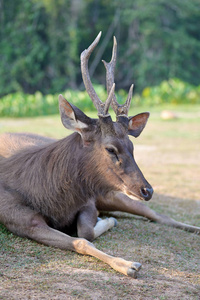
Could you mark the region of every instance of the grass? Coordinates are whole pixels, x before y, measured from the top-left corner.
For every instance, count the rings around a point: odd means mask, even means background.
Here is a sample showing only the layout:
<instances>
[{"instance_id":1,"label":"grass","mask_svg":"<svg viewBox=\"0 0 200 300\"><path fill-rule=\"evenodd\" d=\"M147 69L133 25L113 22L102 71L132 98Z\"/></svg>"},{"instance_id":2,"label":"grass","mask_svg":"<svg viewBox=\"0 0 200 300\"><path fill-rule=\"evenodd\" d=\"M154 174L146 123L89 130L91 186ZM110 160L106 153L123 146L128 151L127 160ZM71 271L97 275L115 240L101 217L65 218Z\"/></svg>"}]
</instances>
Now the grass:
<instances>
[{"instance_id":1,"label":"grass","mask_svg":"<svg viewBox=\"0 0 200 300\"><path fill-rule=\"evenodd\" d=\"M3 225L0 226L0 299L123 299L199 299L200 286L199 265L199 256L200 236L154 223L150 223L140 218L123 213L112 213L118 220L118 226L97 239L94 243L99 249L113 255L141 262L143 266L138 279L134 280L117 273L108 266L94 258L60 250L40 245L33 241L17 237L7 231ZM147 204L156 211L170 216L180 221L195 225L200 227L200 190L199 186L200 178L200 154L199 150L200 130L199 114L200 106L161 106L154 108L136 108L132 115L148 109L151 113L151 118L141 137L133 140L135 147L135 158L145 176L154 188L155 194L152 200ZM6 118L0 119L0 132L11 131L27 131L60 138L70 133L62 126L58 115L42 117L17 119ZM178 118L174 120L166 121L161 120L160 113L162 109L172 109L177 114Z\"/></svg>"}]
</instances>

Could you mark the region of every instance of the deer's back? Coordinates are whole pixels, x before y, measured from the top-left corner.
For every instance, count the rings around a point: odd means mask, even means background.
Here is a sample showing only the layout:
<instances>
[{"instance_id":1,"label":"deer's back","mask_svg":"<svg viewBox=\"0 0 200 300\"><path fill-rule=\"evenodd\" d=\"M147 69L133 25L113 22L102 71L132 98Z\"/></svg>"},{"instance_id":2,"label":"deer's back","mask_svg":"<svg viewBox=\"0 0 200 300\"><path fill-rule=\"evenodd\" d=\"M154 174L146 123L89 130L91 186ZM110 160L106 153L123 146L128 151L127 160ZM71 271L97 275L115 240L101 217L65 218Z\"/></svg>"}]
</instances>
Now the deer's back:
<instances>
[{"instance_id":1,"label":"deer's back","mask_svg":"<svg viewBox=\"0 0 200 300\"><path fill-rule=\"evenodd\" d=\"M0 136L0 156L3 157L9 157L19 151L25 148L32 147L30 146L39 145L37 146L48 144L54 141L54 139L49 138L41 136L35 134L21 133L5 133L1 135Z\"/></svg>"}]
</instances>

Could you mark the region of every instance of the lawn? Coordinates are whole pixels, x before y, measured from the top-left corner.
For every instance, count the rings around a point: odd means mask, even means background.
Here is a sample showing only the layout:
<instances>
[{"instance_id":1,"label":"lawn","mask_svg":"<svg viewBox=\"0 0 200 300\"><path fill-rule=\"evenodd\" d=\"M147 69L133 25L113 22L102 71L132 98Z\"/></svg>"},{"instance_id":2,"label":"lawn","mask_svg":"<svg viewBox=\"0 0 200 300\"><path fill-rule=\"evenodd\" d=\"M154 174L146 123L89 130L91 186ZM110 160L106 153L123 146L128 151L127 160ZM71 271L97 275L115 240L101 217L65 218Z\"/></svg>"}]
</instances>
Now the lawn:
<instances>
[{"instance_id":1,"label":"lawn","mask_svg":"<svg viewBox=\"0 0 200 300\"><path fill-rule=\"evenodd\" d=\"M141 218L123 213L112 213L118 219L118 226L97 239L94 243L96 247L110 254L130 260L141 262L143 266L136 280L117 273L108 266L94 258L41 245L29 240L17 237L7 231L4 226L0 226L0 299L123 299L184 299L199 299L200 289L200 262L199 258L200 236L158 224L149 222ZM136 108L132 115L146 110L151 112L151 117L144 131L140 137L133 140L135 148L135 158L143 173L154 188L155 193L151 201L147 204L156 211L170 216L179 221L200 227L200 106L195 106L188 106ZM60 138L70 133L62 125L58 115L44 117L13 119L4 118L0 120L0 132L20 132L25 131L38 133L52 137ZM176 119L165 121L160 118L160 114L163 109L172 109L177 116Z\"/></svg>"}]
</instances>

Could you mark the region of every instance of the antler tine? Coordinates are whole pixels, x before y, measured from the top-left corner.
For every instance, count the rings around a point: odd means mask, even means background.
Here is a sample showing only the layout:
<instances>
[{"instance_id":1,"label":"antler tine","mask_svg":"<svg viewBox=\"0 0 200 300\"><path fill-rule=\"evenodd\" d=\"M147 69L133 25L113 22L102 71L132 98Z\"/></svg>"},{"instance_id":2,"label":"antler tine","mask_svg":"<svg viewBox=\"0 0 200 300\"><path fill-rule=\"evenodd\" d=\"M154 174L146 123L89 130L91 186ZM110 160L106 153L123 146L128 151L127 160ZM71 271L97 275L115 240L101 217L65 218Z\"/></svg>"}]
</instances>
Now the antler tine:
<instances>
[{"instance_id":1,"label":"antler tine","mask_svg":"<svg viewBox=\"0 0 200 300\"><path fill-rule=\"evenodd\" d=\"M130 87L126 102L125 103L123 106L125 112L126 109L126 115L128 115L128 113L130 106L132 98L133 91L134 85L133 83Z\"/></svg>"},{"instance_id":2,"label":"antler tine","mask_svg":"<svg viewBox=\"0 0 200 300\"><path fill-rule=\"evenodd\" d=\"M112 87L109 93L108 97L105 102L104 111L104 115L107 115L108 114L108 110L112 100L114 96L115 87L115 83L113 83Z\"/></svg>"},{"instance_id":3,"label":"antler tine","mask_svg":"<svg viewBox=\"0 0 200 300\"><path fill-rule=\"evenodd\" d=\"M117 52L117 42L115 36L113 39L113 44L112 57L110 62L108 63L103 60L104 65L106 69L106 78L107 92L109 93L113 83L114 83L114 74L116 62ZM130 88L128 96L126 101L124 105L120 105L117 101L116 96L114 95L112 100L111 105L117 117L122 115L123 116L127 116L128 118L128 112L129 110L132 97L133 87L133 83Z\"/></svg>"},{"instance_id":4,"label":"antler tine","mask_svg":"<svg viewBox=\"0 0 200 300\"><path fill-rule=\"evenodd\" d=\"M93 87L92 84L89 73L88 66L88 62L91 54L97 45L99 41L101 36L101 32L100 31L96 38L90 46L81 53L81 71L83 80L86 90L95 106L97 108L98 114L99 115L105 115L105 111L108 111L107 103L107 99L105 104L100 100ZM105 108L106 105L106 110Z\"/></svg>"},{"instance_id":5,"label":"antler tine","mask_svg":"<svg viewBox=\"0 0 200 300\"><path fill-rule=\"evenodd\" d=\"M103 62L106 69L106 78L107 92L109 93L111 89L114 82L114 74L116 62L117 54L117 42L115 36L113 38L113 44L112 57L110 62L108 63L103 60L101 61ZM117 114L118 109L118 105L119 105L116 99L116 96L114 95L112 100L111 105L115 113Z\"/></svg>"}]
</instances>

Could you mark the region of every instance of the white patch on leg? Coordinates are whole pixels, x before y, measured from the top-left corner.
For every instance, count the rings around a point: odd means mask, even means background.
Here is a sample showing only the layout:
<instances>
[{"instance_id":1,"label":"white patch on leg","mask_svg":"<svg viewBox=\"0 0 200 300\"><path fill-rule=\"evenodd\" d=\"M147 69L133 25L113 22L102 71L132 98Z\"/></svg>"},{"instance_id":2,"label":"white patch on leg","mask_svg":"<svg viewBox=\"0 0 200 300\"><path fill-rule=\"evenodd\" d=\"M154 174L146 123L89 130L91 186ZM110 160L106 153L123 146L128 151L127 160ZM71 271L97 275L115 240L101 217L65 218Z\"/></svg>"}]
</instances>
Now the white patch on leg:
<instances>
[{"instance_id":1,"label":"white patch on leg","mask_svg":"<svg viewBox=\"0 0 200 300\"><path fill-rule=\"evenodd\" d=\"M105 232L117 225L117 220L115 218L111 217L109 218L101 220L103 219L98 220L94 228L94 234L95 238L96 238Z\"/></svg>"}]
</instances>

